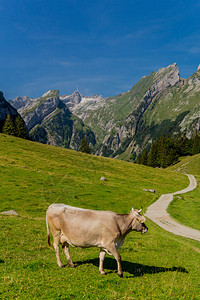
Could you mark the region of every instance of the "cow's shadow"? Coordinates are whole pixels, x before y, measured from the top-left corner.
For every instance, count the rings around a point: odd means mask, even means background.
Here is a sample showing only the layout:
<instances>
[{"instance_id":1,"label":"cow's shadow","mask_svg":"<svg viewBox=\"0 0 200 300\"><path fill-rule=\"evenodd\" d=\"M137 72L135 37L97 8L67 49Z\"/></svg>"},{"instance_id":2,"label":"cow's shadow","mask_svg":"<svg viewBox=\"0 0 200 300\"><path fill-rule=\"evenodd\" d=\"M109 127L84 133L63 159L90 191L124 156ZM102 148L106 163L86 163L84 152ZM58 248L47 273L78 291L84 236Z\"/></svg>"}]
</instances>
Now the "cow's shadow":
<instances>
[{"instance_id":1,"label":"cow's shadow","mask_svg":"<svg viewBox=\"0 0 200 300\"><path fill-rule=\"evenodd\" d=\"M122 261L122 268L124 272L127 272L132 275L134 275L130 277L139 277L144 275L145 274L152 274L164 272L171 272L175 271L179 272L188 273L188 272L185 268L181 267L175 267L169 268L156 266L152 266L135 263L134 263L127 261ZM117 264L114 258L105 258L104 263L104 268L106 272L106 273L110 273L114 271L117 272ZM78 261L74 264L77 268L79 265L88 264L93 264L94 266L99 267L99 260L100 259L96 258L95 259L91 259L83 261Z\"/></svg>"}]
</instances>

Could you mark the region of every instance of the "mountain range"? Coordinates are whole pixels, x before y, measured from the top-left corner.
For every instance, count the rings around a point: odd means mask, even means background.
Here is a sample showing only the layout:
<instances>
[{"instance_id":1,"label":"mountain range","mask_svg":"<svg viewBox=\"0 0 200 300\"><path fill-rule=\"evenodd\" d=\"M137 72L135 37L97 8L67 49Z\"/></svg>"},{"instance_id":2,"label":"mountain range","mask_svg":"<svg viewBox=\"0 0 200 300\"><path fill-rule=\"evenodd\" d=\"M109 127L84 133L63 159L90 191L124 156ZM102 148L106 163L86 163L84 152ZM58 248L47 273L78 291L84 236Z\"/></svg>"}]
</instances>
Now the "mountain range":
<instances>
[{"instance_id":1,"label":"mountain range","mask_svg":"<svg viewBox=\"0 0 200 300\"><path fill-rule=\"evenodd\" d=\"M178 132L185 133L189 138L195 130L200 130L200 65L197 71L187 79L180 78L179 69L176 63L162 69L145 76L128 91L114 97L103 98L103 97L96 95L89 97L84 97L77 91L70 95L63 95L59 96L59 90L51 90L38 98L18 97L8 102L20 113L24 120L29 131L30 136L35 140L41 142L69 148L77 150L83 137L86 136L94 154L128 160L133 159L145 148L149 148L154 140L163 134L177 134Z\"/></svg>"},{"instance_id":2,"label":"mountain range","mask_svg":"<svg viewBox=\"0 0 200 300\"><path fill-rule=\"evenodd\" d=\"M64 102L60 99L58 90L52 90L47 92L38 98L20 97L15 98L13 101L9 101L18 111L21 115L25 122L28 129L30 138L36 141L57 146L69 148L76 150L78 150L80 146L81 141L85 136L92 148L96 143L95 136L91 129L86 125L84 124L82 120L74 115L65 104L67 96L64 97ZM74 101L76 104L76 99L79 94L74 92ZM70 99L68 99L69 107L70 105Z\"/></svg>"}]
</instances>

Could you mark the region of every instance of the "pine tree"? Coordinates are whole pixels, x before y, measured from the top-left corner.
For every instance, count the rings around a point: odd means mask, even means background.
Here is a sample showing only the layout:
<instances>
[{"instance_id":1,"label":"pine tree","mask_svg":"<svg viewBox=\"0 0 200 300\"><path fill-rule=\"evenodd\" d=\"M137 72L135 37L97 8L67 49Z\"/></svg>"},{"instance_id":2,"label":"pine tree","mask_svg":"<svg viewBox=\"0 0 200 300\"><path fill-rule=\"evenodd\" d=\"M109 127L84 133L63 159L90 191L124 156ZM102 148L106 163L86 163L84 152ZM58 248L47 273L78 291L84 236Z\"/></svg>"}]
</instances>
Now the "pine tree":
<instances>
[{"instance_id":1,"label":"pine tree","mask_svg":"<svg viewBox=\"0 0 200 300\"><path fill-rule=\"evenodd\" d=\"M193 135L191 140L192 140L191 150L191 154L194 155L200 153L200 137L198 131L195 131L194 135Z\"/></svg>"},{"instance_id":2,"label":"pine tree","mask_svg":"<svg viewBox=\"0 0 200 300\"><path fill-rule=\"evenodd\" d=\"M24 121L20 115L18 115L15 120L15 124L17 132L17 135L18 137L26 139L28 136L27 131L25 126L25 122Z\"/></svg>"},{"instance_id":3,"label":"pine tree","mask_svg":"<svg viewBox=\"0 0 200 300\"><path fill-rule=\"evenodd\" d=\"M175 143L176 149L177 147L178 155L181 156L185 156L190 154L192 152L190 151L191 145L190 147L191 141L187 138L185 132L182 136L181 133L179 133L176 138Z\"/></svg>"},{"instance_id":4,"label":"pine tree","mask_svg":"<svg viewBox=\"0 0 200 300\"><path fill-rule=\"evenodd\" d=\"M140 163L144 165L147 165L148 153L147 149L145 148L142 154L141 158Z\"/></svg>"},{"instance_id":5,"label":"pine tree","mask_svg":"<svg viewBox=\"0 0 200 300\"><path fill-rule=\"evenodd\" d=\"M157 162L158 166L163 168L163 166L164 168L166 164L165 160L166 162L166 154L167 150L166 147L166 143L167 139L165 135L161 136L156 142L157 146Z\"/></svg>"},{"instance_id":6,"label":"pine tree","mask_svg":"<svg viewBox=\"0 0 200 300\"><path fill-rule=\"evenodd\" d=\"M156 142L153 142L151 146L151 147L148 157L147 161L147 165L153 167L157 167L159 166L158 161L158 155L157 146Z\"/></svg>"},{"instance_id":7,"label":"pine tree","mask_svg":"<svg viewBox=\"0 0 200 300\"><path fill-rule=\"evenodd\" d=\"M136 164L142 164L141 158L142 160L142 154L140 154L142 153L138 154L136 162L138 163Z\"/></svg>"},{"instance_id":8,"label":"pine tree","mask_svg":"<svg viewBox=\"0 0 200 300\"><path fill-rule=\"evenodd\" d=\"M17 136L17 131L14 123L12 119L10 114L8 114L3 127L2 132L2 133L10 135Z\"/></svg>"},{"instance_id":9,"label":"pine tree","mask_svg":"<svg viewBox=\"0 0 200 300\"><path fill-rule=\"evenodd\" d=\"M86 137L84 137L81 142L79 149L79 151L90 154L91 152L91 150L87 141Z\"/></svg>"}]
</instances>

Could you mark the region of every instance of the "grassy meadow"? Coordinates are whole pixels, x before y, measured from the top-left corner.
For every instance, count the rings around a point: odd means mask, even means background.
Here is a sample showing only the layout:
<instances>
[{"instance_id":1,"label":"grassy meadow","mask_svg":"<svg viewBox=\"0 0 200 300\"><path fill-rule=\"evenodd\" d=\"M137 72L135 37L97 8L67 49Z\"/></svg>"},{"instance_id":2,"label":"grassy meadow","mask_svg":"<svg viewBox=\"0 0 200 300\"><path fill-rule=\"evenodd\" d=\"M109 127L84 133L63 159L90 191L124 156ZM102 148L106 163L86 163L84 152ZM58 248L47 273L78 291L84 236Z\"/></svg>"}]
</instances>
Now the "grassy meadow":
<instances>
[{"instance_id":1,"label":"grassy meadow","mask_svg":"<svg viewBox=\"0 0 200 300\"><path fill-rule=\"evenodd\" d=\"M128 235L120 251L122 256L123 278L117 276L115 259L107 254L104 265L107 276L100 275L98 271L98 263L99 249L94 248L86 249L70 248L71 256L76 266L75 270L70 268L61 250L61 259L66 266L62 269L57 267L55 253L47 246L45 215L47 207L53 203L63 203L80 207L101 210L110 210L120 213L126 213L130 211L131 207L138 208L142 206L144 210L162 194L179 190L186 187L189 182L185 175L169 170L154 169L117 160L94 156L51 146L36 143L0 134L0 212L13 209L20 215L16 216L0 215L0 299L170 299L199 299L200 289L199 282L200 272L198 264L200 247L198 242L173 235L160 228L148 219L146 223L150 230L144 235L134 232ZM142 188L155 189L156 194L144 192ZM99 180L103 175L108 181Z\"/></svg>"},{"instance_id":2,"label":"grassy meadow","mask_svg":"<svg viewBox=\"0 0 200 300\"><path fill-rule=\"evenodd\" d=\"M169 204L168 211L172 217L181 223L193 228L200 230L200 153L191 157L187 157L182 159L179 163L173 166L168 168L170 170L174 170L180 172L194 175L198 183L197 188L189 193L180 195L181 196L175 196L173 201Z\"/></svg>"}]
</instances>

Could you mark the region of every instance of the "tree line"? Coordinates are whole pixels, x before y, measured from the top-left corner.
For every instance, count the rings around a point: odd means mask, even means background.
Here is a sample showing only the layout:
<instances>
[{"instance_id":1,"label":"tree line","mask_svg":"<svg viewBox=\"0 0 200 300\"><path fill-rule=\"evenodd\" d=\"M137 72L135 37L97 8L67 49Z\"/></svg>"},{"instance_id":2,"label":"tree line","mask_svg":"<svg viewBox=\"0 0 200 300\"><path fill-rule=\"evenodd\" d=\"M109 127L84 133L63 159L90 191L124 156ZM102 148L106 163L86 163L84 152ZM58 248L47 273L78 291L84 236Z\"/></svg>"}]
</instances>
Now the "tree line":
<instances>
[{"instance_id":1,"label":"tree line","mask_svg":"<svg viewBox=\"0 0 200 300\"><path fill-rule=\"evenodd\" d=\"M6 119L2 128L2 130L0 130L0 133L11 135L22 138L27 139L29 138L28 135L26 128L25 123L21 116L19 115L14 119L12 118L10 114L8 114ZM91 153L91 149L87 140L86 137L84 137L81 142L79 149L79 151L89 154Z\"/></svg>"},{"instance_id":2,"label":"tree line","mask_svg":"<svg viewBox=\"0 0 200 300\"><path fill-rule=\"evenodd\" d=\"M10 114L8 114L3 126L1 132L2 133L15 136L18 137L26 139L28 138L28 134L26 128L25 123L21 116L19 114L16 118L12 118Z\"/></svg>"},{"instance_id":3,"label":"tree line","mask_svg":"<svg viewBox=\"0 0 200 300\"><path fill-rule=\"evenodd\" d=\"M173 135L167 136L163 135L153 142L151 146L149 151L146 149L137 157L136 162L137 163L153 167L158 167L165 168L178 162L179 157L183 156L194 155L200 153L200 135L198 131L195 131L190 139L186 138L186 134L181 135L180 133L176 136L171 136Z\"/></svg>"}]
</instances>

